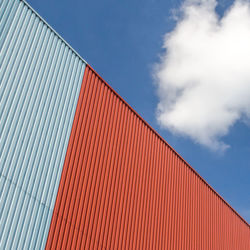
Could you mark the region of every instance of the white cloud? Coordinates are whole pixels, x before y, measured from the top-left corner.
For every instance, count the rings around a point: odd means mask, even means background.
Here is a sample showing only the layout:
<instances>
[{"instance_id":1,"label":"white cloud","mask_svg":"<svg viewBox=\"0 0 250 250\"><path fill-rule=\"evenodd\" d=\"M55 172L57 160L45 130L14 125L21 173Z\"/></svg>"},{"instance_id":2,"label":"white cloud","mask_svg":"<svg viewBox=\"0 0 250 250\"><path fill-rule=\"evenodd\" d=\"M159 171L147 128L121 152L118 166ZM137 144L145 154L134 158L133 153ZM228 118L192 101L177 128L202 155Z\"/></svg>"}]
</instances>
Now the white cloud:
<instances>
[{"instance_id":1,"label":"white cloud","mask_svg":"<svg viewBox=\"0 0 250 250\"><path fill-rule=\"evenodd\" d=\"M176 134L188 137L198 143L208 147L213 150L223 151L229 146L222 141L222 137L228 134L230 128L237 120L246 120L250 118L250 4L246 1L236 1L225 13L221 18L216 14L215 9L217 2L213 0L192 0L184 3L181 9L181 17L178 18L176 26L172 32L166 34L164 38L163 53L158 64L154 67L154 74L159 100L157 111L157 119L161 125Z\"/></svg>"}]
</instances>

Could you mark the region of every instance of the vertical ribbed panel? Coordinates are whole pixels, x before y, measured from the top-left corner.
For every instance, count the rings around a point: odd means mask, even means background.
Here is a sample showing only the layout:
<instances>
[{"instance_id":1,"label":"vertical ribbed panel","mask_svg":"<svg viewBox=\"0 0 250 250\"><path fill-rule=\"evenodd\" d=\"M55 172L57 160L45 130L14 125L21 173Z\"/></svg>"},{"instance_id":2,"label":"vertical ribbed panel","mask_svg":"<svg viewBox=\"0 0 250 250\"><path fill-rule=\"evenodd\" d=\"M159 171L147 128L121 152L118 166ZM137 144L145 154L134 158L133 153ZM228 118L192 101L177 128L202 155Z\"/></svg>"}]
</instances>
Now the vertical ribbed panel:
<instances>
[{"instance_id":1,"label":"vertical ribbed panel","mask_svg":"<svg viewBox=\"0 0 250 250\"><path fill-rule=\"evenodd\" d=\"M70 134L85 67L85 63L72 50L26 3L18 0L2 0L0 4L0 63L1 67L0 78L0 135L1 139L0 148L0 249L39 249L45 246L50 223Z\"/></svg>"},{"instance_id":2,"label":"vertical ribbed panel","mask_svg":"<svg viewBox=\"0 0 250 250\"><path fill-rule=\"evenodd\" d=\"M88 65L85 72L67 151L46 247L48 249L164 249L177 250L181 249L200 250L250 250L250 227L178 154L131 109Z\"/></svg>"}]
</instances>

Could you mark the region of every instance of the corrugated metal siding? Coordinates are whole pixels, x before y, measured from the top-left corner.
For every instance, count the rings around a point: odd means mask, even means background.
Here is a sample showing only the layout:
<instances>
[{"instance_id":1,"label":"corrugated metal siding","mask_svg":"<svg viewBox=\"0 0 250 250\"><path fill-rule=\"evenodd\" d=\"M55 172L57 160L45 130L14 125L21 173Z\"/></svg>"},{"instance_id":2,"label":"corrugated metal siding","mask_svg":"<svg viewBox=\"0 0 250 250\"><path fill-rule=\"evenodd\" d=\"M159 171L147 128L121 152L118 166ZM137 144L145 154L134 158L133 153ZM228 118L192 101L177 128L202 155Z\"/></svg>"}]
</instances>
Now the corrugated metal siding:
<instances>
[{"instance_id":1,"label":"corrugated metal siding","mask_svg":"<svg viewBox=\"0 0 250 250\"><path fill-rule=\"evenodd\" d=\"M0 249L37 249L45 247L48 232L68 143L85 67L85 63L68 46L26 3L18 0L3 0L0 4L0 63L1 67L0 80L0 135L1 139L0 148L0 222Z\"/></svg>"},{"instance_id":2,"label":"corrugated metal siding","mask_svg":"<svg viewBox=\"0 0 250 250\"><path fill-rule=\"evenodd\" d=\"M46 247L48 249L179 249L202 250L206 249L245 250L250 250L250 227L228 204L224 202L187 163L124 102L88 65L86 69L74 120L57 197Z\"/></svg>"}]
</instances>

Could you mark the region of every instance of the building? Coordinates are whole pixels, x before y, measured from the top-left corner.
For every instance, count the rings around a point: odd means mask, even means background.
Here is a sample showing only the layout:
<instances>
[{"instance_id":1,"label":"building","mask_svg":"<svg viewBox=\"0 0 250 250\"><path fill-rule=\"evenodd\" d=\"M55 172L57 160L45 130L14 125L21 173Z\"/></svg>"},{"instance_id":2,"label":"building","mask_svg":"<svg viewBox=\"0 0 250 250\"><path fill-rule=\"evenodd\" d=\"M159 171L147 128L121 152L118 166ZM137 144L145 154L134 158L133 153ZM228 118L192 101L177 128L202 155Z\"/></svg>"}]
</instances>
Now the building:
<instances>
[{"instance_id":1,"label":"building","mask_svg":"<svg viewBox=\"0 0 250 250\"><path fill-rule=\"evenodd\" d=\"M1 156L0 173L0 249L6 249L188 249L215 249L250 250L250 225L206 183L167 143L39 16L24 0L3 0L0 4L0 49L1 53L0 96L0 131L1 135L0 152Z\"/></svg>"}]
</instances>

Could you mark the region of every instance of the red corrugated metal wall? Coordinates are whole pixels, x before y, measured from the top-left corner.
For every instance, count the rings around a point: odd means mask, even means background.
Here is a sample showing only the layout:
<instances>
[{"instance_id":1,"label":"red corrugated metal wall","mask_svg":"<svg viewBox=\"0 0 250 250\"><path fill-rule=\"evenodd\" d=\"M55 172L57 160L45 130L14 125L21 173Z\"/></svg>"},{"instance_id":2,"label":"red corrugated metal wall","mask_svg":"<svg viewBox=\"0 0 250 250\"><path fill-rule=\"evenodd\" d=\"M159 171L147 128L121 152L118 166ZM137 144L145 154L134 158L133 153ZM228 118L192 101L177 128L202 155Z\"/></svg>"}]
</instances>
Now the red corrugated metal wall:
<instances>
[{"instance_id":1,"label":"red corrugated metal wall","mask_svg":"<svg viewBox=\"0 0 250 250\"><path fill-rule=\"evenodd\" d=\"M113 91L88 65L85 72L61 179L46 247L48 249L166 249L201 249L250 250L250 226L208 186L194 170Z\"/></svg>"}]
</instances>

